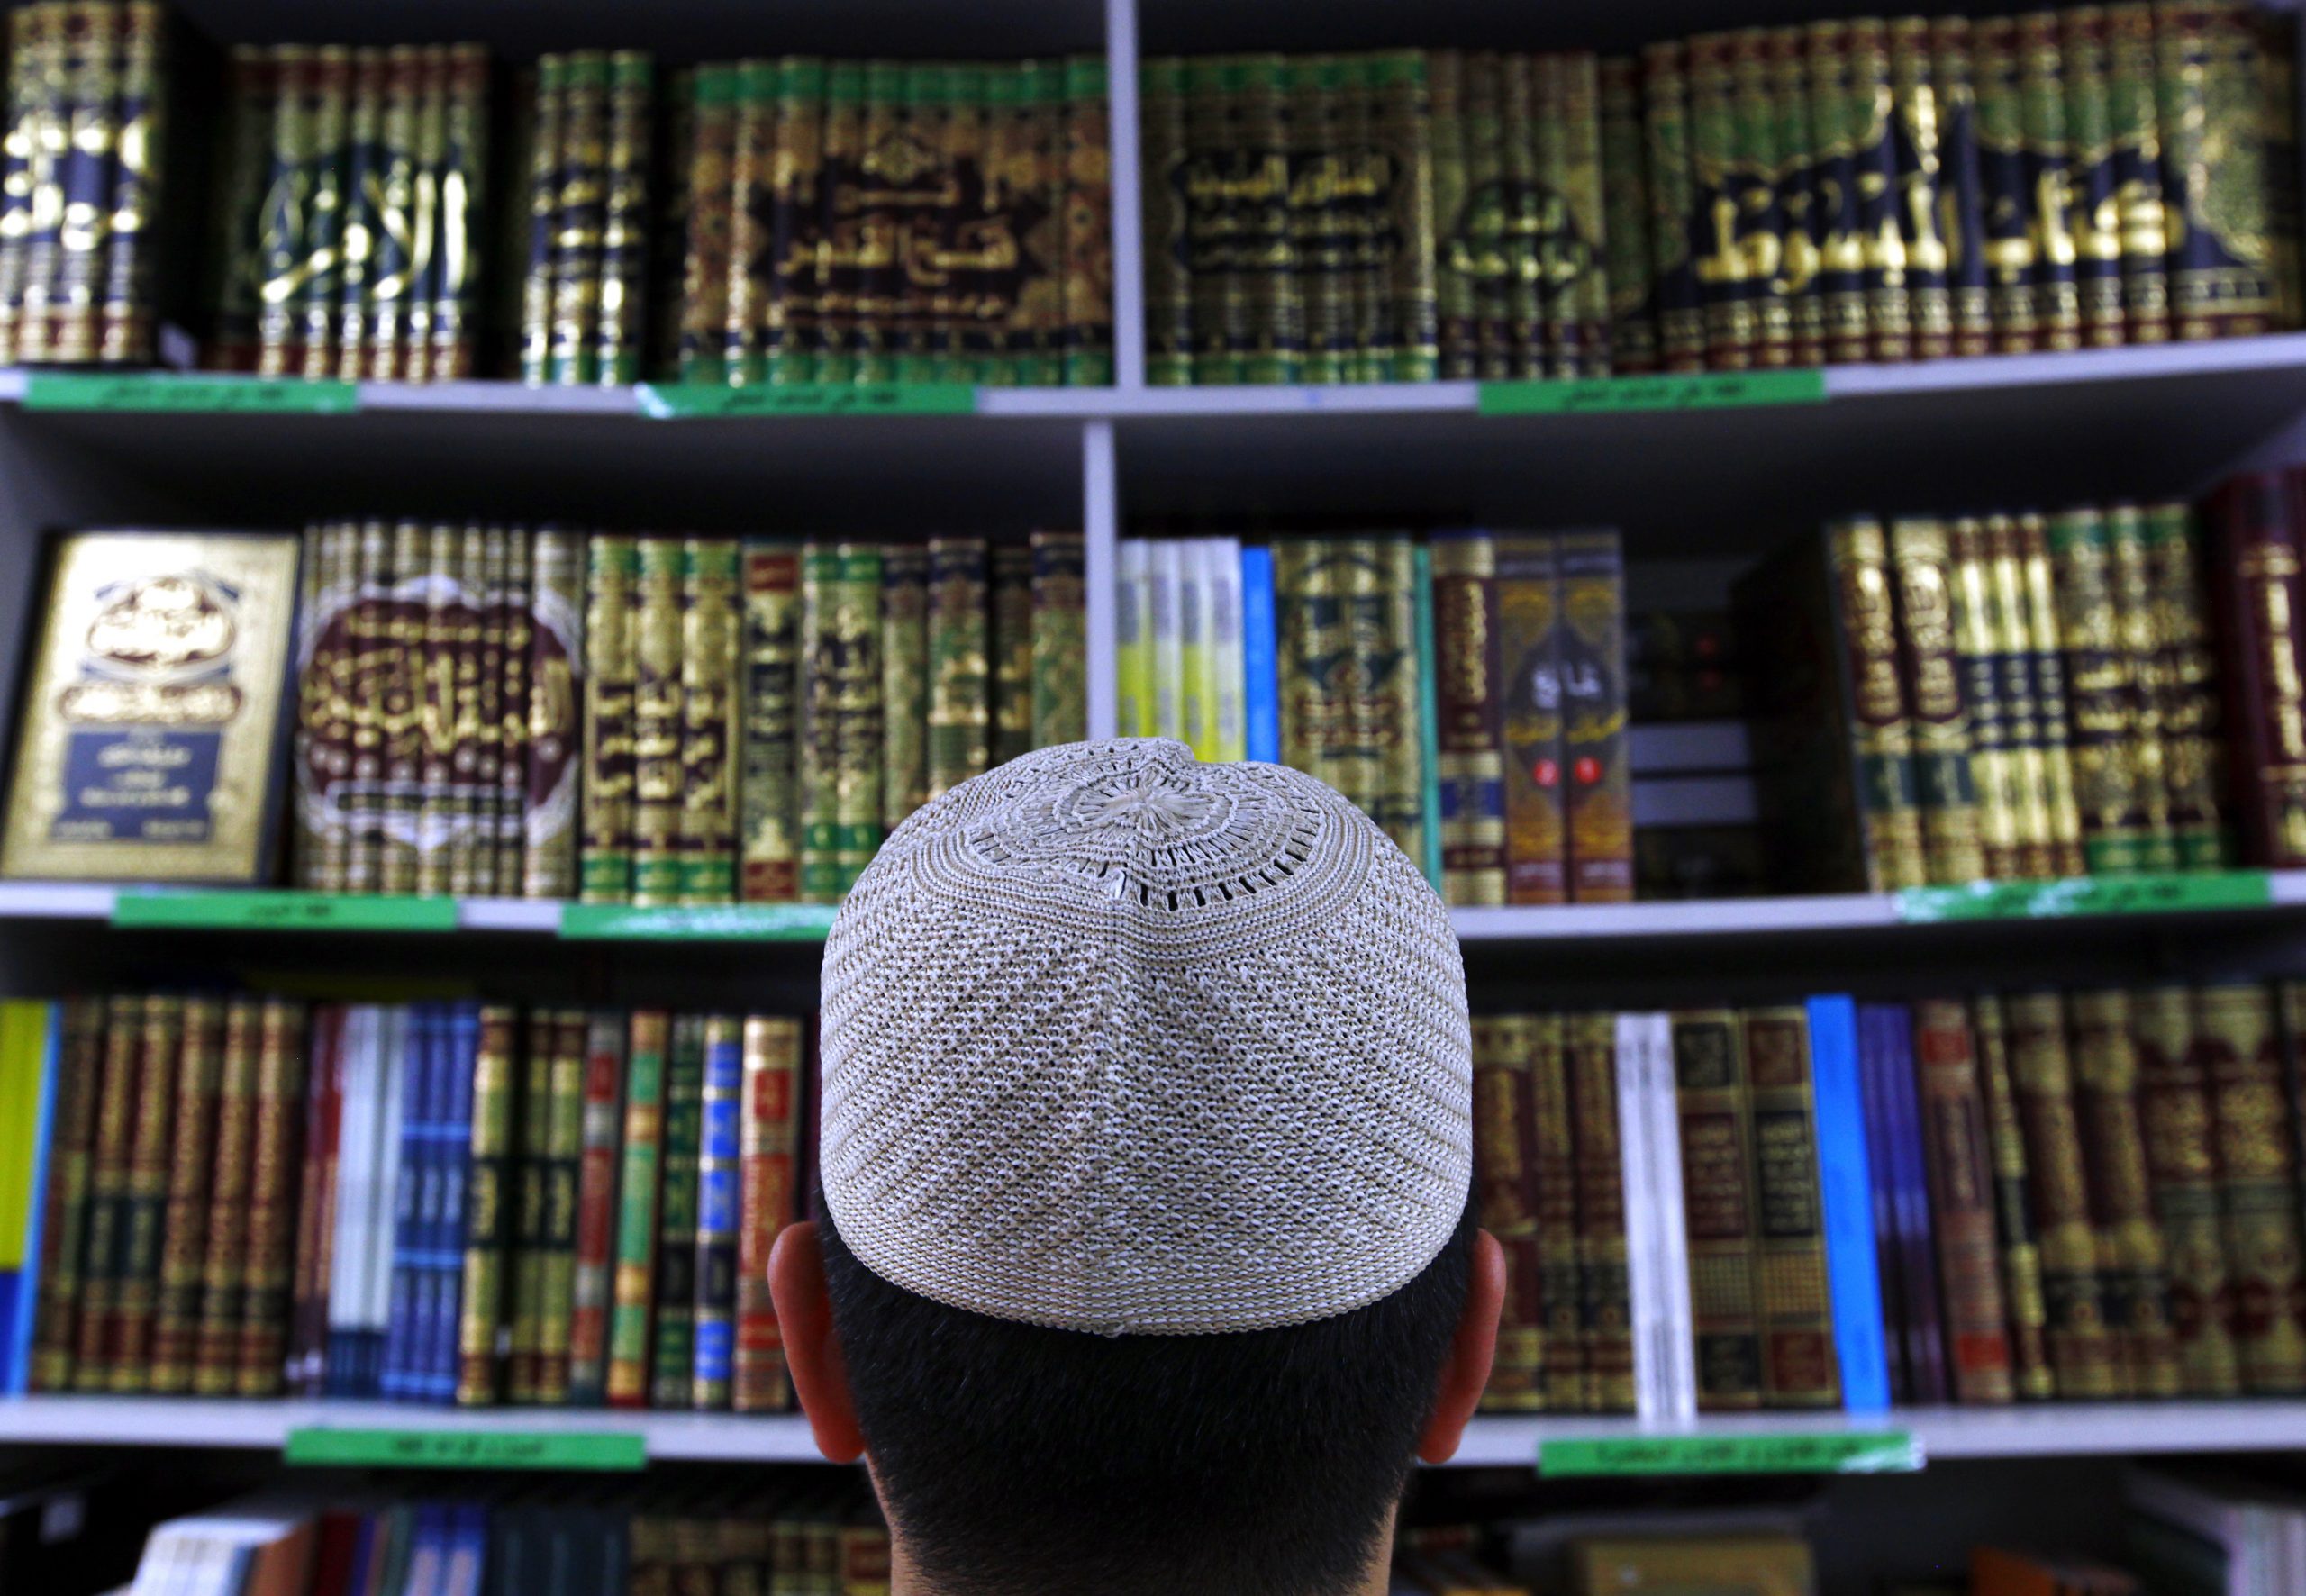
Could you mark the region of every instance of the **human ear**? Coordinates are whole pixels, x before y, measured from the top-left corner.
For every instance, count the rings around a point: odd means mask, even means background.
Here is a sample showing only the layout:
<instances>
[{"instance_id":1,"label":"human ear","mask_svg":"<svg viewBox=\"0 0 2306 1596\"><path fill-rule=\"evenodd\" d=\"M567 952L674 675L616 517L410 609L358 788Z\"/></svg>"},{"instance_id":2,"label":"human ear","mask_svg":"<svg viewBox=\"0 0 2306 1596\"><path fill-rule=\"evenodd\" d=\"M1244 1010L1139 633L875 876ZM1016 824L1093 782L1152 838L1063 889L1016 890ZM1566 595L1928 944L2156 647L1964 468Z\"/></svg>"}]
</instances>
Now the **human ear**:
<instances>
[{"instance_id":1,"label":"human ear","mask_svg":"<svg viewBox=\"0 0 2306 1596\"><path fill-rule=\"evenodd\" d=\"M1442 1369L1435 1405L1420 1437L1416 1455L1429 1465L1447 1463L1456 1453L1490 1376L1505 1287L1505 1263L1501 1244L1485 1229L1477 1232L1472 1250L1466 1298L1457 1329Z\"/></svg>"},{"instance_id":2,"label":"human ear","mask_svg":"<svg viewBox=\"0 0 2306 1596\"><path fill-rule=\"evenodd\" d=\"M814 1223L804 1221L785 1226L776 1238L768 1266L768 1279L788 1369L818 1449L831 1463L854 1463L866 1450L831 1318L821 1244Z\"/></svg>"}]
</instances>

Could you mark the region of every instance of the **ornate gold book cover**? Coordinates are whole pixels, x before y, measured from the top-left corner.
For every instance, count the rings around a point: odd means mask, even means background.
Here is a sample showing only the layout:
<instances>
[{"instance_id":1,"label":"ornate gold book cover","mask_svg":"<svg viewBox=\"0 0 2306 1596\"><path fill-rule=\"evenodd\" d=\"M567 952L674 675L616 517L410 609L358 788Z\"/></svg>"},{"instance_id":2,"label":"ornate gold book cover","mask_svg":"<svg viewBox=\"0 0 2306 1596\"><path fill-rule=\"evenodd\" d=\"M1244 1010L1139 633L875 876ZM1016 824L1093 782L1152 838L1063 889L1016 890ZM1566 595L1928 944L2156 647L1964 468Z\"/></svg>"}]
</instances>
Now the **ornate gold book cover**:
<instances>
[{"instance_id":1,"label":"ornate gold book cover","mask_svg":"<svg viewBox=\"0 0 2306 1596\"><path fill-rule=\"evenodd\" d=\"M43 608L44 626L23 694L0 867L5 876L114 880L257 882L269 868L278 793L283 700L297 585L299 540L294 535L122 532L76 533L59 542Z\"/></svg>"}]
</instances>

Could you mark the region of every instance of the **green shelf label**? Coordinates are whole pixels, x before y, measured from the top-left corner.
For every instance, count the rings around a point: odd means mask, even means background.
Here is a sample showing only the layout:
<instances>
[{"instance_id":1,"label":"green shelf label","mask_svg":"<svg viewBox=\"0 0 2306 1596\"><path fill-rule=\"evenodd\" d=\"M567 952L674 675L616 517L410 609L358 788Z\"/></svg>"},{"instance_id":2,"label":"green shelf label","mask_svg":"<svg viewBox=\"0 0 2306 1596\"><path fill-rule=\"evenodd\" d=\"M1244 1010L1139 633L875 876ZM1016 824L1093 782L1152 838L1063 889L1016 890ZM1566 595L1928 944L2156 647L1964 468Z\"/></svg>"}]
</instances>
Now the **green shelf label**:
<instances>
[{"instance_id":1,"label":"green shelf label","mask_svg":"<svg viewBox=\"0 0 2306 1596\"><path fill-rule=\"evenodd\" d=\"M2265 871L2236 871L2088 877L2032 882L1984 882L1957 886L1906 889L1896 895L1896 915L1902 920L1914 923L2254 908L2272 902L2271 877Z\"/></svg>"},{"instance_id":2,"label":"green shelf label","mask_svg":"<svg viewBox=\"0 0 2306 1596\"><path fill-rule=\"evenodd\" d=\"M1659 1436L1551 1440L1541 1442L1537 1467L1548 1477L1662 1475L1711 1474L1862 1474L1916 1472L1924 1465L1921 1447L1908 1432L1884 1431L1850 1433Z\"/></svg>"},{"instance_id":3,"label":"green shelf label","mask_svg":"<svg viewBox=\"0 0 2306 1596\"><path fill-rule=\"evenodd\" d=\"M354 931L448 931L458 926L458 906L454 899L321 894L304 892L253 890L194 892L123 891L115 899L111 923L126 928L287 929L301 929Z\"/></svg>"},{"instance_id":4,"label":"green shelf label","mask_svg":"<svg viewBox=\"0 0 2306 1596\"><path fill-rule=\"evenodd\" d=\"M350 382L268 379L219 374L35 372L29 376L23 404L28 410L342 414L359 410L359 386Z\"/></svg>"},{"instance_id":5,"label":"green shelf label","mask_svg":"<svg viewBox=\"0 0 2306 1596\"><path fill-rule=\"evenodd\" d=\"M832 905L775 904L733 904L670 907L570 903L563 907L559 933L564 939L656 940L748 940L822 941L830 930L836 910Z\"/></svg>"},{"instance_id":6,"label":"green shelf label","mask_svg":"<svg viewBox=\"0 0 2306 1596\"><path fill-rule=\"evenodd\" d=\"M359 1429L317 1427L290 1429L284 1446L284 1461L290 1465L319 1466L615 1471L639 1470L646 1465L645 1437L640 1434L498 1430Z\"/></svg>"},{"instance_id":7,"label":"green shelf label","mask_svg":"<svg viewBox=\"0 0 2306 1596\"><path fill-rule=\"evenodd\" d=\"M877 384L729 386L706 384L640 385L636 392L642 414L652 419L680 419L791 416L967 414L976 410L976 390L971 385L958 383Z\"/></svg>"},{"instance_id":8,"label":"green shelf label","mask_svg":"<svg viewBox=\"0 0 2306 1596\"><path fill-rule=\"evenodd\" d=\"M1684 410L1770 404L1820 404L1828 398L1823 370L1801 368L1787 370L1666 375L1562 381L1484 382L1478 386L1477 413L1484 416L1503 416Z\"/></svg>"}]
</instances>

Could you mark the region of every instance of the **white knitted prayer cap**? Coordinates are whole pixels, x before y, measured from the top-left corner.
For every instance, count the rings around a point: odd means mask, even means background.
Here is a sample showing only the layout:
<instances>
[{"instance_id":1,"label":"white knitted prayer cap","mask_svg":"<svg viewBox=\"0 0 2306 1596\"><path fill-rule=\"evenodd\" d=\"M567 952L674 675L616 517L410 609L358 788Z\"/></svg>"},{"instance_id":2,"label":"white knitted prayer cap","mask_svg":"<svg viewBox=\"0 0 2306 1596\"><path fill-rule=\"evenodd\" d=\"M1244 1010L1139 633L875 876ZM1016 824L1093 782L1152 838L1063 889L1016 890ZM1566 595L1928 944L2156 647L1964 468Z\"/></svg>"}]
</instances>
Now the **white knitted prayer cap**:
<instances>
[{"instance_id":1,"label":"white knitted prayer cap","mask_svg":"<svg viewBox=\"0 0 2306 1596\"><path fill-rule=\"evenodd\" d=\"M1449 1237L1465 1204L1471 1173L1470 1035L1460 955L1445 907L1417 868L1358 808L1319 780L1276 764L1203 764L1169 739L1124 739L1044 748L950 790L900 826L845 900L828 939L822 979L822 1180L831 1216L854 1256L885 1281L925 1298L1002 1319L1112 1335L1233 1332L1317 1320L1385 1299L1418 1275Z\"/></svg>"}]
</instances>

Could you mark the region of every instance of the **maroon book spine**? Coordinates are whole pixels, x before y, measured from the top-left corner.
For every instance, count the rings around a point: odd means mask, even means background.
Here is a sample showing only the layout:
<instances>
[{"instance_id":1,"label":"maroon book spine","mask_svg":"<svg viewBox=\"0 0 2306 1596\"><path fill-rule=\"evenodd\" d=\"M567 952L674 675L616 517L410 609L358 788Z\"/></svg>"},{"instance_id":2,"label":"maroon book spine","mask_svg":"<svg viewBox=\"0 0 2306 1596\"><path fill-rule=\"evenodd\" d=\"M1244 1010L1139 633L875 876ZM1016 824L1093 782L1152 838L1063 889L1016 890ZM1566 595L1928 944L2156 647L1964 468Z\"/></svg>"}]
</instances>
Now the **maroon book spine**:
<instances>
[{"instance_id":1,"label":"maroon book spine","mask_svg":"<svg viewBox=\"0 0 2306 1596\"><path fill-rule=\"evenodd\" d=\"M2252 473L2235 477L2220 489L2211 510L2216 544L2211 582L2222 654L2221 673L2233 799L2247 858L2252 863L2281 868L2306 864L2306 685L2301 681L2297 630L2301 592L2295 507L2301 474Z\"/></svg>"}]
</instances>

